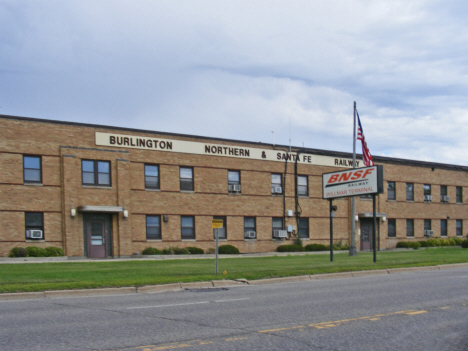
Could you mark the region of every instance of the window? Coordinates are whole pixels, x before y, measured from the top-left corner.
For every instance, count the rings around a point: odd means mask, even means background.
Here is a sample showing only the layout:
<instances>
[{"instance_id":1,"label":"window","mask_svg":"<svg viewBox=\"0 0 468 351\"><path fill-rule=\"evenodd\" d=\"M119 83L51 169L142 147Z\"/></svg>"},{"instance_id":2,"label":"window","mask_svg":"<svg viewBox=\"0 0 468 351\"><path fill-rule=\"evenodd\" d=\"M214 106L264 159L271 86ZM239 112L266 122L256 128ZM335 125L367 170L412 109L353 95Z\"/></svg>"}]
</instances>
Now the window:
<instances>
[{"instance_id":1,"label":"window","mask_svg":"<svg viewBox=\"0 0 468 351\"><path fill-rule=\"evenodd\" d=\"M282 194L283 191L282 186L282 175L280 174L271 174L271 192L274 194Z\"/></svg>"},{"instance_id":2,"label":"window","mask_svg":"<svg viewBox=\"0 0 468 351\"><path fill-rule=\"evenodd\" d=\"M160 240L161 238L161 218L158 214L158 216L151 215L147 215L146 218L146 239L149 240Z\"/></svg>"},{"instance_id":3,"label":"window","mask_svg":"<svg viewBox=\"0 0 468 351\"><path fill-rule=\"evenodd\" d=\"M180 190L189 191L193 191L194 189L193 174L193 168L187 167L180 167Z\"/></svg>"},{"instance_id":4,"label":"window","mask_svg":"<svg viewBox=\"0 0 468 351\"><path fill-rule=\"evenodd\" d=\"M387 183L388 195L388 200L396 200L396 191L395 182L389 182Z\"/></svg>"},{"instance_id":5,"label":"window","mask_svg":"<svg viewBox=\"0 0 468 351\"><path fill-rule=\"evenodd\" d=\"M388 237L396 237L396 219L388 219Z\"/></svg>"},{"instance_id":6,"label":"window","mask_svg":"<svg viewBox=\"0 0 468 351\"><path fill-rule=\"evenodd\" d=\"M244 217L244 237L247 239L256 239L256 218L254 217Z\"/></svg>"},{"instance_id":7,"label":"window","mask_svg":"<svg viewBox=\"0 0 468 351\"><path fill-rule=\"evenodd\" d=\"M42 183L41 164L41 156L23 156L23 177L24 183Z\"/></svg>"},{"instance_id":8,"label":"window","mask_svg":"<svg viewBox=\"0 0 468 351\"><path fill-rule=\"evenodd\" d=\"M412 219L407 219L406 221L406 225L407 237L414 237L414 220Z\"/></svg>"},{"instance_id":9,"label":"window","mask_svg":"<svg viewBox=\"0 0 468 351\"><path fill-rule=\"evenodd\" d=\"M447 186L445 185L441 185L440 188L441 202L447 202Z\"/></svg>"},{"instance_id":10,"label":"window","mask_svg":"<svg viewBox=\"0 0 468 351\"><path fill-rule=\"evenodd\" d=\"M406 200L409 201L413 201L414 199L414 184L412 183L406 183Z\"/></svg>"},{"instance_id":11,"label":"window","mask_svg":"<svg viewBox=\"0 0 468 351\"><path fill-rule=\"evenodd\" d=\"M299 218L298 223L298 237L301 238L309 238L309 218Z\"/></svg>"},{"instance_id":12,"label":"window","mask_svg":"<svg viewBox=\"0 0 468 351\"><path fill-rule=\"evenodd\" d=\"M309 195L308 190L308 177L299 175L297 178L298 194L300 196L307 196Z\"/></svg>"},{"instance_id":13,"label":"window","mask_svg":"<svg viewBox=\"0 0 468 351\"><path fill-rule=\"evenodd\" d=\"M430 202L432 200L431 195L431 185L429 184L425 184L423 185L424 197L424 201L428 201Z\"/></svg>"},{"instance_id":14,"label":"window","mask_svg":"<svg viewBox=\"0 0 468 351\"><path fill-rule=\"evenodd\" d=\"M145 167L145 188L148 189L158 189L160 188L159 181L159 166L157 165L152 165L146 164Z\"/></svg>"},{"instance_id":15,"label":"window","mask_svg":"<svg viewBox=\"0 0 468 351\"><path fill-rule=\"evenodd\" d=\"M82 160L82 184L84 185L111 186L110 167L110 162L108 161L86 160Z\"/></svg>"},{"instance_id":16,"label":"window","mask_svg":"<svg viewBox=\"0 0 468 351\"><path fill-rule=\"evenodd\" d=\"M43 212L25 212L25 235L28 240L44 240L44 235ZM32 234L31 231L41 231L41 233L36 233Z\"/></svg>"},{"instance_id":17,"label":"window","mask_svg":"<svg viewBox=\"0 0 468 351\"><path fill-rule=\"evenodd\" d=\"M218 230L218 239L227 239L226 221L226 217L222 216L214 216L213 219L217 220L221 220L223 221L223 225L222 228L218 228L213 230L213 238L217 238L215 236L215 230Z\"/></svg>"},{"instance_id":18,"label":"window","mask_svg":"<svg viewBox=\"0 0 468 351\"><path fill-rule=\"evenodd\" d=\"M282 230L283 228L283 218L281 217L273 217L272 220L272 235L275 230Z\"/></svg>"},{"instance_id":19,"label":"window","mask_svg":"<svg viewBox=\"0 0 468 351\"><path fill-rule=\"evenodd\" d=\"M463 203L463 188L461 186L457 186L456 189L456 202L459 203Z\"/></svg>"},{"instance_id":20,"label":"window","mask_svg":"<svg viewBox=\"0 0 468 351\"><path fill-rule=\"evenodd\" d=\"M231 193L238 193L241 191L240 182L240 171L228 171L228 192Z\"/></svg>"},{"instance_id":21,"label":"window","mask_svg":"<svg viewBox=\"0 0 468 351\"><path fill-rule=\"evenodd\" d=\"M458 236L462 236L463 234L463 221L458 219L456 221L456 235Z\"/></svg>"},{"instance_id":22,"label":"window","mask_svg":"<svg viewBox=\"0 0 468 351\"><path fill-rule=\"evenodd\" d=\"M432 224L430 219L425 219L424 222L424 228L425 232L427 230L432 230Z\"/></svg>"},{"instance_id":23,"label":"window","mask_svg":"<svg viewBox=\"0 0 468 351\"><path fill-rule=\"evenodd\" d=\"M181 216L181 239L195 239L194 218L194 216Z\"/></svg>"},{"instance_id":24,"label":"window","mask_svg":"<svg viewBox=\"0 0 468 351\"><path fill-rule=\"evenodd\" d=\"M441 233L441 237L443 236L447 236L447 221L446 219L442 219L440 223Z\"/></svg>"}]
</instances>

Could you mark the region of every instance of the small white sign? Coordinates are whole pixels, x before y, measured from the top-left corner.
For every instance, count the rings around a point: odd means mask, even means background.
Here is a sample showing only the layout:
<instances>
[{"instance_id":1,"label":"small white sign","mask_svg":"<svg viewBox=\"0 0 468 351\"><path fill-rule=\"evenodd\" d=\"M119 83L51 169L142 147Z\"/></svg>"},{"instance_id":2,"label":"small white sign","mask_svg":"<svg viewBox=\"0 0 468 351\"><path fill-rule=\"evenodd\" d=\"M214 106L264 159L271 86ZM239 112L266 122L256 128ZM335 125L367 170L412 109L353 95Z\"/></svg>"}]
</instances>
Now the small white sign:
<instances>
[{"instance_id":1,"label":"small white sign","mask_svg":"<svg viewBox=\"0 0 468 351\"><path fill-rule=\"evenodd\" d=\"M344 197L357 196L369 194L383 193L383 166L373 166L371 167L359 168L343 171L322 174L323 188L323 199L328 199Z\"/></svg>"}]
</instances>

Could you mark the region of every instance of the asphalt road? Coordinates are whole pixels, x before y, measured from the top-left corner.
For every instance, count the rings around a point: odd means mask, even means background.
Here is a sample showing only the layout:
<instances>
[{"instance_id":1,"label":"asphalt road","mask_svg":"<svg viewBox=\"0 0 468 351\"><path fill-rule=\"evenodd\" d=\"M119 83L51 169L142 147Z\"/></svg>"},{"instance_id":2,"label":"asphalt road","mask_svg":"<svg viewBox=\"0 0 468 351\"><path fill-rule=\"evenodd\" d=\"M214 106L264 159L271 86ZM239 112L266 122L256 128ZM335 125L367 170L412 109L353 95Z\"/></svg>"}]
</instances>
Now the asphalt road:
<instances>
[{"instance_id":1,"label":"asphalt road","mask_svg":"<svg viewBox=\"0 0 468 351\"><path fill-rule=\"evenodd\" d=\"M150 351L175 349L208 351L219 350L441 350L468 351L468 267L461 268L347 278L315 280L304 282L233 287L225 289L197 289L170 293L36 299L0 301L0 351L18 350L115 350Z\"/></svg>"}]
</instances>

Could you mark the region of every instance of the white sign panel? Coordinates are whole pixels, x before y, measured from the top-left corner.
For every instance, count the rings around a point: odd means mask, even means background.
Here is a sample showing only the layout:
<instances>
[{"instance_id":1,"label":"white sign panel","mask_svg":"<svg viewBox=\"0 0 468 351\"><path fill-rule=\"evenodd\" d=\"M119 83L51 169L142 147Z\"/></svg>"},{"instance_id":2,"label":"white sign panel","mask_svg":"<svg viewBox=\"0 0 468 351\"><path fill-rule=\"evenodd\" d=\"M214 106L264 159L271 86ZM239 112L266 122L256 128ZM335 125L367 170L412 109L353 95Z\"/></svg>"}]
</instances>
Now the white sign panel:
<instances>
[{"instance_id":1,"label":"white sign panel","mask_svg":"<svg viewBox=\"0 0 468 351\"><path fill-rule=\"evenodd\" d=\"M322 174L323 188L323 199L330 199L344 197L357 196L369 194L383 193L383 166L372 166L374 167L358 168L344 171Z\"/></svg>"},{"instance_id":2,"label":"white sign panel","mask_svg":"<svg viewBox=\"0 0 468 351\"><path fill-rule=\"evenodd\" d=\"M105 146L160 151L205 155L231 157L258 160L285 162L287 160L294 163L297 157L297 153L290 153L281 150L277 150L243 147L231 145L225 145L187 141L171 139L166 139L107 133L95 132L95 141L96 145ZM333 167L348 168L352 168L352 159L309 154L305 153L299 155L298 163L305 164L328 166ZM361 161L356 161L358 167Z\"/></svg>"}]
</instances>

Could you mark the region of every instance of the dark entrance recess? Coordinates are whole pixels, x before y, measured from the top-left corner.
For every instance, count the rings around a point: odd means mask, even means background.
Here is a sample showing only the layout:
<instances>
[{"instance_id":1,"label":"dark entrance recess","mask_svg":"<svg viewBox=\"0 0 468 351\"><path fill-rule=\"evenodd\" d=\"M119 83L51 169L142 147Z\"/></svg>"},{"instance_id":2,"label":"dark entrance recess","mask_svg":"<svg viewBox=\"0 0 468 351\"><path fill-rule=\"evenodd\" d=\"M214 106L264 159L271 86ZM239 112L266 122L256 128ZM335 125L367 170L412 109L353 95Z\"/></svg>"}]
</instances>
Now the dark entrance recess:
<instances>
[{"instance_id":1,"label":"dark entrance recess","mask_svg":"<svg viewBox=\"0 0 468 351\"><path fill-rule=\"evenodd\" d=\"M111 240L112 236L111 219L111 215L109 214L89 213L84 215L84 237L85 255L89 258L105 258L112 255L112 245Z\"/></svg>"},{"instance_id":2,"label":"dark entrance recess","mask_svg":"<svg viewBox=\"0 0 468 351\"><path fill-rule=\"evenodd\" d=\"M360 218L361 238L361 250L364 251L372 251L373 247L373 241L372 237L373 227L373 219L371 218ZM377 221L376 235L377 239L379 237L378 232L379 234L379 226Z\"/></svg>"}]
</instances>

